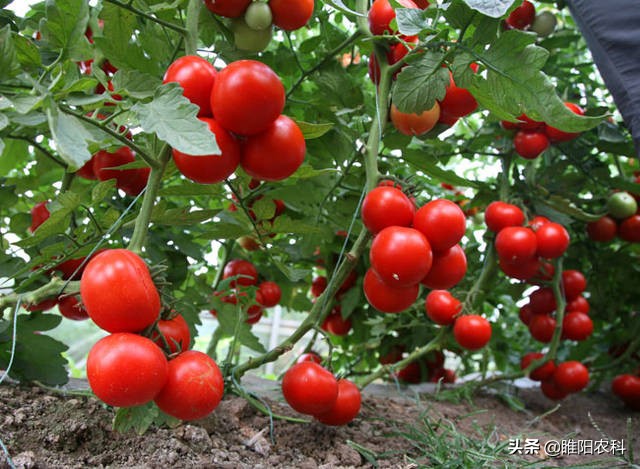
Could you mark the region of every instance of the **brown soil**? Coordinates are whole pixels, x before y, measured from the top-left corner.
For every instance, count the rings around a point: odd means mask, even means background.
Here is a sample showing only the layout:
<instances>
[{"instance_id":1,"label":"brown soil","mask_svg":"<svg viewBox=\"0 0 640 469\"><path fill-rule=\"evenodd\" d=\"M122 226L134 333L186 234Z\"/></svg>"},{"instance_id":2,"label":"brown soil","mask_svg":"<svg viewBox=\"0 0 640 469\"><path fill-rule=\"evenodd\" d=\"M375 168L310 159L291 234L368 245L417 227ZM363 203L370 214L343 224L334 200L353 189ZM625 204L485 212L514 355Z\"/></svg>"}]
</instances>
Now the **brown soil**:
<instances>
[{"instance_id":1,"label":"brown soil","mask_svg":"<svg viewBox=\"0 0 640 469\"><path fill-rule=\"evenodd\" d=\"M632 414L610 395L596 393L571 396L552 412L556 404L543 398L537 390L517 390L517 397L526 404L526 411L513 411L497 395L477 395L471 402L453 403L433 399L433 395L416 396L414 388L399 394L394 386L375 386L366 394L360 416L348 426L333 428L316 423L300 424L276 420L271 441L269 419L238 397L227 396L213 414L207 418L172 428L153 428L142 436L134 433L118 434L111 429L113 411L94 398L59 394L36 387L1 385L0 390L0 438L6 446L14 465L23 468L128 467L310 468L393 467L441 467L436 458L443 455L451 462L456 461L465 452L462 434L477 442L486 439L496 444L517 436L523 438L590 440L625 440L627 458L631 447L640 455L640 414ZM611 455L573 455L544 461L545 456L510 456L505 448L499 452L511 468L526 462L540 462L545 468L580 463L593 463ZM439 436L435 440L418 442L402 437L399 432L425 427L420 416L424 416ZM262 384L274 413L296 416L293 411L276 400L272 384ZM622 457L596 465L601 468L625 465ZM10 467L6 457L0 455L0 467ZM465 467L481 467L478 463Z\"/></svg>"}]
</instances>

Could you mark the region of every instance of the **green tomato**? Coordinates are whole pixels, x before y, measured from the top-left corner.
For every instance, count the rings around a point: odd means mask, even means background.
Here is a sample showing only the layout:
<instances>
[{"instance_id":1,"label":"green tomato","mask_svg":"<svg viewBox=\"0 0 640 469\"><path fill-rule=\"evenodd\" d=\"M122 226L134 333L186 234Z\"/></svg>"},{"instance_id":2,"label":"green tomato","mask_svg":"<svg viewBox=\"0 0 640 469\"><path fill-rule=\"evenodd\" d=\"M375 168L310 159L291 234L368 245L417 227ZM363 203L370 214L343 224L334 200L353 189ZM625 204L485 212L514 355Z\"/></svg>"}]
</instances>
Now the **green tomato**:
<instances>
[{"instance_id":1,"label":"green tomato","mask_svg":"<svg viewBox=\"0 0 640 469\"><path fill-rule=\"evenodd\" d=\"M271 40L272 34L272 28L268 28L263 30L254 30L247 25L243 18L238 18L233 20L232 29L234 36L235 45L240 50L252 52L258 52L262 51L267 47Z\"/></svg>"},{"instance_id":2,"label":"green tomato","mask_svg":"<svg viewBox=\"0 0 640 469\"><path fill-rule=\"evenodd\" d=\"M548 36L553 33L556 27L557 23L556 16L552 12L548 11L541 11L535 18L530 28L533 31L537 33L539 37L544 37Z\"/></svg>"},{"instance_id":3,"label":"green tomato","mask_svg":"<svg viewBox=\"0 0 640 469\"><path fill-rule=\"evenodd\" d=\"M637 203L633 196L626 192L616 192L609 197L607 204L609 215L617 219L625 219L635 214L638 208Z\"/></svg>"},{"instance_id":4,"label":"green tomato","mask_svg":"<svg viewBox=\"0 0 640 469\"><path fill-rule=\"evenodd\" d=\"M272 23L272 13L268 4L263 2L252 2L245 12L244 17L247 26L252 29L260 31L269 28Z\"/></svg>"}]
</instances>

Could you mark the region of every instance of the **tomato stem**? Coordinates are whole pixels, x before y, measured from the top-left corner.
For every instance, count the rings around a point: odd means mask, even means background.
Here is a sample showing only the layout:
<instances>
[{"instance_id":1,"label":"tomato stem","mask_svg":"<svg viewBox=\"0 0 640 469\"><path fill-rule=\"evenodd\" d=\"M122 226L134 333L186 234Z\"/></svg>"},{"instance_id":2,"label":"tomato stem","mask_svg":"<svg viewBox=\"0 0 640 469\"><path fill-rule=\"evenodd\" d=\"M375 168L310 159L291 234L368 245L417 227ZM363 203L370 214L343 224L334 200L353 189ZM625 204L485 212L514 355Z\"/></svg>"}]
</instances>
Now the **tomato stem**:
<instances>
[{"instance_id":1,"label":"tomato stem","mask_svg":"<svg viewBox=\"0 0 640 469\"><path fill-rule=\"evenodd\" d=\"M203 2L200 0L189 0L186 16L186 30L184 31L185 55L194 55L197 53L198 39L198 21L200 12Z\"/></svg>"}]
</instances>

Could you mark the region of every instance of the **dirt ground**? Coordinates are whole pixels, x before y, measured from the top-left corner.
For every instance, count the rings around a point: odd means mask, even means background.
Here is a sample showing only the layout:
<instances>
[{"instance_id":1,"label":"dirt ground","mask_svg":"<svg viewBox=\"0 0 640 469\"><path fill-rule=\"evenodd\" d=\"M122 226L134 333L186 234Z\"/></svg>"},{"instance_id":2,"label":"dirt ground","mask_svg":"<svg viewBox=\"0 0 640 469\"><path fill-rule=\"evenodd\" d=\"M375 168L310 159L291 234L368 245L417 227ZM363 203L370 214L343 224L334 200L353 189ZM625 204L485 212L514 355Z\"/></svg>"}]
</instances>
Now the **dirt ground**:
<instances>
[{"instance_id":1,"label":"dirt ground","mask_svg":"<svg viewBox=\"0 0 640 469\"><path fill-rule=\"evenodd\" d=\"M625 440L625 457L629 458L630 450L640 455L640 414L628 411L610 394L602 393L574 395L568 398L556 409L556 404L544 398L538 390L515 390L517 398L527 405L524 411L511 410L498 395L481 394L474 396L471 402L453 403L434 399L432 394L416 395L416 388L406 389L401 393L392 385L372 387L365 395L361 414L355 421L344 427L326 427L319 423L299 424L278 420L274 422L271 440L269 418L238 397L227 396L210 417L173 428L153 428L142 436L134 433L118 434L111 429L113 411L94 398L62 394L37 387L6 384L0 386L0 438L17 468L139 467L294 468L344 468L361 467L402 468L427 467L519 467L528 462L537 467L552 467L595 463L596 467L628 467L621 456L612 460L611 454L570 455L549 459L542 450L536 455L508 455L509 439L538 439L541 445L551 439L559 441L595 440ZM267 401L275 413L300 417L279 400L273 385L263 385ZM503 444L504 448L488 451L486 461L474 453L486 451L472 445L484 441L493 446ZM12 467L3 454L0 458L0 467Z\"/></svg>"}]
</instances>

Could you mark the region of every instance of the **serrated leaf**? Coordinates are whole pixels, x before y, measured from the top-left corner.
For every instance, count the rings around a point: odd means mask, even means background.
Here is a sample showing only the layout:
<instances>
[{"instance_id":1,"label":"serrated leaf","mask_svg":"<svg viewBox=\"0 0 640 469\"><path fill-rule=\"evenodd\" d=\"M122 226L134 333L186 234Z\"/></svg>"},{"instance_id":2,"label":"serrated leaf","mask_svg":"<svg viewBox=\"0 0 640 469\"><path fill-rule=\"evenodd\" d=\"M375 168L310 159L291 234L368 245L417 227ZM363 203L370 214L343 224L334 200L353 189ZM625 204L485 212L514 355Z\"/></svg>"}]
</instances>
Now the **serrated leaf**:
<instances>
[{"instance_id":1,"label":"serrated leaf","mask_svg":"<svg viewBox=\"0 0 640 469\"><path fill-rule=\"evenodd\" d=\"M91 154L88 149L88 143L92 138L91 133L87 131L80 120L74 116L69 115L59 112L55 107L48 110L47 115L52 136L56 144L58 155L73 168L78 168L91 158Z\"/></svg>"},{"instance_id":2,"label":"serrated leaf","mask_svg":"<svg viewBox=\"0 0 640 469\"><path fill-rule=\"evenodd\" d=\"M514 0L463 0L467 5L473 9L493 18L500 18L506 13L514 2Z\"/></svg>"},{"instance_id":3,"label":"serrated leaf","mask_svg":"<svg viewBox=\"0 0 640 469\"><path fill-rule=\"evenodd\" d=\"M444 54L437 52L425 52L420 58L403 69L398 76L392 95L393 102L401 112L419 114L426 110L431 109L435 104L436 100L442 100L446 92L446 88L450 81L448 69L441 67L444 60Z\"/></svg>"},{"instance_id":4,"label":"serrated leaf","mask_svg":"<svg viewBox=\"0 0 640 469\"><path fill-rule=\"evenodd\" d=\"M157 88L153 100L147 103L137 103L132 107L132 111L138 119L143 130L148 133L154 133L162 140L166 142L173 148L189 155L211 155L220 153L214 134L209 129L208 125L196 117L199 108L183 96L181 88L175 83L168 83Z\"/></svg>"},{"instance_id":5,"label":"serrated leaf","mask_svg":"<svg viewBox=\"0 0 640 469\"><path fill-rule=\"evenodd\" d=\"M91 194L92 202L95 203L101 202L103 200L112 193L116 183L115 179L110 179L110 180L98 182L92 189Z\"/></svg>"},{"instance_id":6,"label":"serrated leaf","mask_svg":"<svg viewBox=\"0 0 640 469\"><path fill-rule=\"evenodd\" d=\"M240 312L239 308L234 307L232 308L224 308L218 309L217 318L222 332L225 336L232 337L237 334L236 339L243 345L251 349L260 353L267 352L264 346L259 340L251 331L251 326L245 322L246 318L246 313L239 314Z\"/></svg>"},{"instance_id":7,"label":"serrated leaf","mask_svg":"<svg viewBox=\"0 0 640 469\"><path fill-rule=\"evenodd\" d=\"M121 433L125 433L133 429L139 435L143 435L160 415L160 411L153 401L146 404L138 406L122 408L118 408L115 414L113 424L113 429Z\"/></svg>"},{"instance_id":8,"label":"serrated leaf","mask_svg":"<svg viewBox=\"0 0 640 469\"><path fill-rule=\"evenodd\" d=\"M261 198L253 203L251 209L254 213L257 220L268 220L274 217L276 207L273 199L269 198Z\"/></svg>"},{"instance_id":9,"label":"serrated leaf","mask_svg":"<svg viewBox=\"0 0 640 469\"><path fill-rule=\"evenodd\" d=\"M324 3L328 4L337 9L338 10L342 11L349 14L349 16L353 15L362 17L366 16L346 6L344 2L341 0L325 0Z\"/></svg>"},{"instance_id":10,"label":"serrated leaf","mask_svg":"<svg viewBox=\"0 0 640 469\"><path fill-rule=\"evenodd\" d=\"M69 51L79 40L83 39L86 29L89 17L89 4L84 0L47 0L45 4L46 20L44 18L40 24L40 30L44 39L55 48Z\"/></svg>"},{"instance_id":11,"label":"serrated leaf","mask_svg":"<svg viewBox=\"0 0 640 469\"><path fill-rule=\"evenodd\" d=\"M42 65L41 58L39 51L35 44L27 38L14 32L13 37L17 58L23 68L32 67L39 67Z\"/></svg>"},{"instance_id":12,"label":"serrated leaf","mask_svg":"<svg viewBox=\"0 0 640 469\"><path fill-rule=\"evenodd\" d=\"M16 76L20 71L20 65L18 61L17 54L10 27L8 25L0 30L0 80L5 80Z\"/></svg>"},{"instance_id":13,"label":"serrated leaf","mask_svg":"<svg viewBox=\"0 0 640 469\"><path fill-rule=\"evenodd\" d=\"M134 70L130 70L128 71L118 71L114 76L112 80L115 89L126 89L129 96L138 99L152 98L157 87L161 85L162 81L157 77Z\"/></svg>"},{"instance_id":14,"label":"serrated leaf","mask_svg":"<svg viewBox=\"0 0 640 469\"><path fill-rule=\"evenodd\" d=\"M306 140L318 138L324 135L334 127L334 124L330 123L316 124L300 121L295 121L301 130L305 139Z\"/></svg>"},{"instance_id":15,"label":"serrated leaf","mask_svg":"<svg viewBox=\"0 0 640 469\"><path fill-rule=\"evenodd\" d=\"M412 8L399 8L395 10L396 12L396 20L399 32L405 35L411 36L412 35L418 35L423 31L431 29L431 22L426 17L426 11L424 10Z\"/></svg>"}]
</instances>

